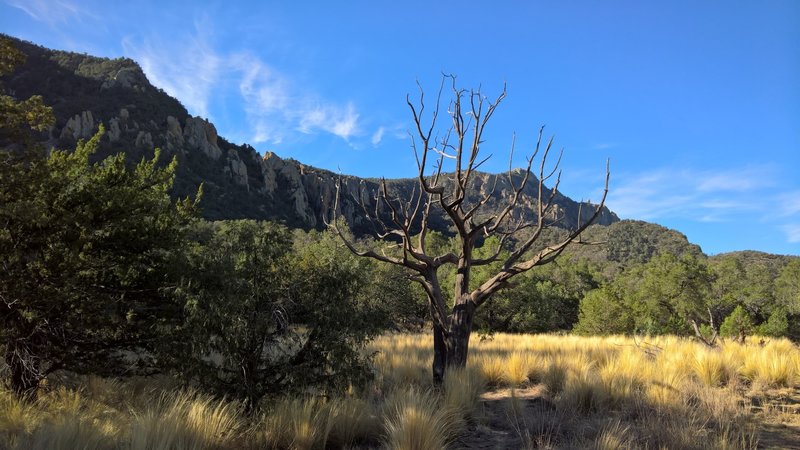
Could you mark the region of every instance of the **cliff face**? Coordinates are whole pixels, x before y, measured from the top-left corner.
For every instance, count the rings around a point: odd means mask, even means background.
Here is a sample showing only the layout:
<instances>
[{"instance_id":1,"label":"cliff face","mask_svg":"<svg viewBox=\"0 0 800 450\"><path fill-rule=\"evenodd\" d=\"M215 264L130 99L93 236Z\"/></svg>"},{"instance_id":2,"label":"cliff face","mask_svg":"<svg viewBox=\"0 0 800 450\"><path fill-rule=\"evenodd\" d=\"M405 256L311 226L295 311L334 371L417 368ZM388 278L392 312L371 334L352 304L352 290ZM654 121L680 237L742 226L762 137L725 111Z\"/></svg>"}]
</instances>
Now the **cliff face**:
<instances>
[{"instance_id":1,"label":"cliff face","mask_svg":"<svg viewBox=\"0 0 800 450\"><path fill-rule=\"evenodd\" d=\"M178 101L150 84L140 67L130 59L108 59L52 50L10 38L28 56L25 64L2 80L6 92L20 99L39 94L55 110L56 124L43 139L56 148L73 148L76 140L91 137L102 123L106 127L101 156L124 151L131 162L151 156L155 148L161 148L166 161L175 156L180 163L174 191L176 196L193 195L200 184L204 183L203 214L210 219L248 218L278 220L292 227L321 228L334 196L338 175L269 153L262 157L249 145L235 145L219 136L213 124L204 119L191 116ZM357 234L372 230L357 202L359 197L369 202L379 187L377 181L345 176L341 200L343 216ZM475 199L497 184L492 198L484 208L488 212L503 207L511 194L507 176L479 173L473 178ZM556 204L551 218L558 219L558 226L573 227L591 214L592 208L556 193ZM410 194L417 180L411 179L387 180L391 192ZM535 204L534 182L528 185L521 203L528 206ZM619 219L606 208L599 220L599 224L609 224ZM433 219L434 227L446 233L446 222L440 214ZM524 208L528 217L533 218L533 208ZM522 174L514 173L518 183Z\"/></svg>"}]
</instances>

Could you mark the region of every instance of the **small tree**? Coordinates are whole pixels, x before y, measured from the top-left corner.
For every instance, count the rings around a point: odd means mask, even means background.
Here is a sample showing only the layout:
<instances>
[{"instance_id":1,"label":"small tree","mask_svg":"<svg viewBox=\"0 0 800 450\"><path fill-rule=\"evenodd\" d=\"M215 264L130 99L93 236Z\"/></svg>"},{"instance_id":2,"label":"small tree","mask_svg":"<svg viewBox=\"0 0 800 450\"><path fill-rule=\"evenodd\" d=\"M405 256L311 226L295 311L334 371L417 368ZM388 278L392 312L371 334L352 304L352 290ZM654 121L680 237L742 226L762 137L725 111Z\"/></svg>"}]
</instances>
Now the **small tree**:
<instances>
[{"instance_id":1,"label":"small tree","mask_svg":"<svg viewBox=\"0 0 800 450\"><path fill-rule=\"evenodd\" d=\"M749 313L739 304L733 311L723 322L720 326L720 334L725 337L730 337L743 343L748 335L752 334L754 327L752 319Z\"/></svg>"},{"instance_id":2,"label":"small tree","mask_svg":"<svg viewBox=\"0 0 800 450\"><path fill-rule=\"evenodd\" d=\"M717 331L709 295L712 277L704 261L688 253L679 257L670 253L662 253L650 259L647 263L632 267L618 275L599 289L589 292L581 302L579 323L575 330L584 334L610 333L687 334L693 331L698 339L710 346L714 345ZM702 332L707 326L711 331L711 335Z\"/></svg>"},{"instance_id":3,"label":"small tree","mask_svg":"<svg viewBox=\"0 0 800 450\"><path fill-rule=\"evenodd\" d=\"M478 90L457 88L454 76L444 76L430 118L425 117L424 93L421 88L418 108L407 98L416 129L412 136L412 145L417 161L417 188L408 198L402 198L389 190L384 179L372 199L373 208L367 207L366 198L373 194L359 193L358 201L378 228L378 236L397 243L397 251L386 253L359 246L346 237L338 221L340 180L329 226L336 230L349 249L357 255L408 268L427 295L433 327L434 357L432 368L434 383L441 383L447 367L463 367L466 363L475 310L490 300L493 294L506 287L514 276L552 261L601 214L608 188L608 169L602 199L586 217L578 211L578 225L565 233L559 241L542 247L538 243L543 231L564 218L553 208L561 174L558 170L560 156L552 169L545 166L552 147L553 138L542 145L542 129L533 152L522 170L513 170L509 163L508 182L510 189L505 196L506 204L498 209L490 210L487 205L493 198L494 188L481 192L475 180L478 169L488 158L481 155L484 131L494 112L506 95L505 89L494 101L490 101ZM431 213L438 207L455 230L457 250L432 255L428 247ZM443 90L448 79L451 80L452 98L446 107L452 123L442 134L436 134ZM456 269L452 297L447 297L440 284L439 269L446 265L454 265ZM496 250L488 256L479 257L473 253L477 242L489 236L498 236ZM472 283L473 269L496 263L500 266L495 273L477 286ZM522 192L530 182L537 184L535 198L527 198ZM531 172L532 163L541 150L538 180ZM520 211L532 207L536 218L527 221ZM555 177L552 189L547 189L543 183ZM452 162L452 173L447 173L446 162ZM514 146L512 142L510 159L513 163Z\"/></svg>"},{"instance_id":4,"label":"small tree","mask_svg":"<svg viewBox=\"0 0 800 450\"><path fill-rule=\"evenodd\" d=\"M80 142L74 152L51 151L48 157L29 158L6 154L0 166L0 342L4 346L6 363L10 370L9 386L19 395L34 393L42 379L55 370L64 369L78 372L107 373L132 368L115 363L124 360L123 350L143 351L163 332L162 322L174 313L165 294L175 282L171 274L185 226L194 214L194 203L190 201L173 202L169 195L176 167L175 161L163 168L158 168L159 152L150 160L144 160L134 168L127 167L123 153L93 164L88 161L96 151L103 133L102 129L89 142Z\"/></svg>"},{"instance_id":5,"label":"small tree","mask_svg":"<svg viewBox=\"0 0 800 450\"><path fill-rule=\"evenodd\" d=\"M334 236L323 236L294 248L290 231L280 225L243 220L210 224L200 223L197 243L190 252L190 267L183 289L187 318L184 338L172 348L176 370L222 395L230 395L247 401L249 407L254 407L266 396L302 391L310 387L328 392L343 389L367 380L369 372L362 346L381 329L385 319L373 317L373 311L361 303L359 297L366 284L352 255L335 251L335 246L329 244Z\"/></svg>"},{"instance_id":6,"label":"small tree","mask_svg":"<svg viewBox=\"0 0 800 450\"><path fill-rule=\"evenodd\" d=\"M167 315L169 304L163 294L170 284L170 261L180 243L183 226L193 214L194 203L186 201L175 204L169 197L176 167L175 161L164 168L158 166L159 154L133 168L125 166L124 155L113 156L92 165L88 160L97 150L103 129L88 142L80 142L74 152L46 151L36 143L36 134L47 130L54 122L51 110L38 95L22 101L0 93L0 344L8 370L7 384L19 396L33 396L42 378L59 369L100 373L131 369L130 364L120 365L126 349L140 350L153 344L153 338L161 333L160 324ZM26 58L8 40L0 38L0 76L9 73Z\"/></svg>"}]
</instances>

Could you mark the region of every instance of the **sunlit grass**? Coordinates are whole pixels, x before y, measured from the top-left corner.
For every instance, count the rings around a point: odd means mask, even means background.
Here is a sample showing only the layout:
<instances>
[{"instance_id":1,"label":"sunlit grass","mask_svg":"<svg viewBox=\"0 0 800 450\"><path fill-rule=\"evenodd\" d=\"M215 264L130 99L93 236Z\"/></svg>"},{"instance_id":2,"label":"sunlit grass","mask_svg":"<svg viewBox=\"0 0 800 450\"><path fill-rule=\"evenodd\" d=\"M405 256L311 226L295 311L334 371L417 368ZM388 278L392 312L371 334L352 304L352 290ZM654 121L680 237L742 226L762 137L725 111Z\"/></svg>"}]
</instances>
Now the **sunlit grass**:
<instances>
[{"instance_id":1,"label":"sunlit grass","mask_svg":"<svg viewBox=\"0 0 800 450\"><path fill-rule=\"evenodd\" d=\"M385 411L385 444L389 449L405 450L443 449L455 436L462 424L458 411L441 404L437 395L430 391L425 391L412 387L408 390L397 390L387 401Z\"/></svg>"},{"instance_id":2,"label":"sunlit grass","mask_svg":"<svg viewBox=\"0 0 800 450\"><path fill-rule=\"evenodd\" d=\"M333 425L329 409L319 400L312 398L301 398L291 399L287 398L279 402L264 415L259 426L260 448L306 450L324 448Z\"/></svg>"},{"instance_id":3,"label":"sunlit grass","mask_svg":"<svg viewBox=\"0 0 800 450\"><path fill-rule=\"evenodd\" d=\"M475 418L480 401L480 396L484 391L486 387L486 383L481 373L473 368L450 369L446 374L443 385L443 404L445 408L456 411L465 419L469 420Z\"/></svg>"},{"instance_id":4,"label":"sunlit grass","mask_svg":"<svg viewBox=\"0 0 800 450\"><path fill-rule=\"evenodd\" d=\"M120 380L66 375L52 379L35 402L18 401L10 392L0 389L0 449L80 448L91 449L271 448L276 449L369 448L444 448L469 430L490 428L500 420L506 420L515 440L507 445L523 448L755 448L759 441L760 421L768 417L781 423L798 423L785 401L771 402L770 398L786 399L800 386L800 348L785 339L722 342L718 348L708 348L691 340L672 337L629 338L497 334L486 340L474 339L467 368L449 370L442 386L434 386L431 379L432 343L429 335L397 335L378 337L367 350L375 355L375 381L371 386L332 398L307 397L272 399L249 414L236 402L176 387L169 379Z\"/></svg>"},{"instance_id":5,"label":"sunlit grass","mask_svg":"<svg viewBox=\"0 0 800 450\"><path fill-rule=\"evenodd\" d=\"M232 443L237 436L241 422L241 409L238 404L214 399L189 391L171 395L165 395L154 405L140 414L135 414L131 425L130 449L135 450L143 450L169 448L220 448Z\"/></svg>"}]
</instances>

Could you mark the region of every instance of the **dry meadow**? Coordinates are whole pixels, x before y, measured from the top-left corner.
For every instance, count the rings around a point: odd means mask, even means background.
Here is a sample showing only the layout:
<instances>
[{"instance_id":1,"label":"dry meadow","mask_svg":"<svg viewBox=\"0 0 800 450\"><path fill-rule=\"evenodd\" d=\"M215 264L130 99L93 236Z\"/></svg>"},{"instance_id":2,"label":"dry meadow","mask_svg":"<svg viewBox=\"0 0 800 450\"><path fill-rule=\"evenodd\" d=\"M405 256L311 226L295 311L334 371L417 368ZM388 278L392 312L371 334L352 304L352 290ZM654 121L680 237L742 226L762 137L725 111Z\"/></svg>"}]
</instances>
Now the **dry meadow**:
<instances>
[{"instance_id":1,"label":"dry meadow","mask_svg":"<svg viewBox=\"0 0 800 450\"><path fill-rule=\"evenodd\" d=\"M378 338L367 351L374 352L375 381L367 387L338 398L287 398L261 406L256 413L246 414L241 404L179 387L166 378L118 380L64 375L51 379L35 403L19 402L6 391L0 391L0 449L257 449L389 448L393 449L492 448L705 449L800 448L800 348L786 340L748 339L747 343L725 342L713 350L691 340L673 337L642 338L499 334L489 337L474 336L467 369L450 372L441 389L435 389L430 382L431 340L427 335L396 334Z\"/></svg>"}]
</instances>

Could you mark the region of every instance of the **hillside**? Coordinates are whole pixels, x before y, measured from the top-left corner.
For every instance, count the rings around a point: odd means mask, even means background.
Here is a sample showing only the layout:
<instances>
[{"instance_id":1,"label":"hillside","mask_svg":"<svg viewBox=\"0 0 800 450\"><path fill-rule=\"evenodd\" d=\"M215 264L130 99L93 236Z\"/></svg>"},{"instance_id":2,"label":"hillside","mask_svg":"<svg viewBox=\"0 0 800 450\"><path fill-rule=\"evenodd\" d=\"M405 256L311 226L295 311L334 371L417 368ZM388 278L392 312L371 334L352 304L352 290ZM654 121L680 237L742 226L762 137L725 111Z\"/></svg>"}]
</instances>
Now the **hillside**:
<instances>
[{"instance_id":1,"label":"hillside","mask_svg":"<svg viewBox=\"0 0 800 450\"><path fill-rule=\"evenodd\" d=\"M48 145L60 148L73 148L77 140L91 137L102 123L106 129L101 156L124 151L130 161L137 161L152 154L155 148L161 148L168 158L177 157L180 164L173 195L185 196L194 194L201 183L205 186L201 212L207 219L226 219L247 218L277 220L290 226L308 229L321 228L335 189L337 174L270 153L262 156L248 144L237 145L218 135L214 124L203 118L191 116L180 102L150 83L138 63L128 58L108 59L82 54L52 50L8 37L27 57L26 63L1 81L7 92L19 99L41 94L46 104L52 106L56 117L56 124L43 139ZM343 200L343 215L353 230L360 234L370 230L370 224L364 222L355 198L371 197L378 187L377 180L346 176ZM557 226L570 228L588 217L591 209L557 193L555 199L554 218L558 219ZM479 173L474 178L476 197L497 183L497 187L486 209L502 208L508 192L507 176ZM412 192L416 181L412 179L387 180L391 190L401 194ZM605 226L619 220L614 213L605 209L597 222ZM535 182L529 184L521 203L533 205ZM431 222L438 231L447 232L446 223L441 214ZM528 218L535 218L533 209L527 209Z\"/></svg>"}]
</instances>

